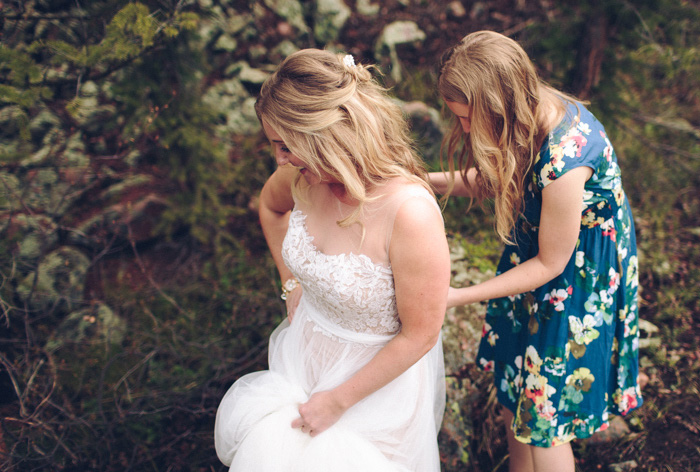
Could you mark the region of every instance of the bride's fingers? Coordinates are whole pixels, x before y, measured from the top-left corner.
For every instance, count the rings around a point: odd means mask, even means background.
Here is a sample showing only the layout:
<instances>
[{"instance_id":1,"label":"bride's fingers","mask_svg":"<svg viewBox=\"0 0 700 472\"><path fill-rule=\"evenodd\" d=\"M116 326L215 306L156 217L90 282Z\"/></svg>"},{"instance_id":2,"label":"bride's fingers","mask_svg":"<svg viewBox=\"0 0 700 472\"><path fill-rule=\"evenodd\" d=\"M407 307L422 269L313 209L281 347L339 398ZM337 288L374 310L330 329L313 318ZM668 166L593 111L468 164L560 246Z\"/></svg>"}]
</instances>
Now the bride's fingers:
<instances>
[{"instance_id":1,"label":"bride's fingers","mask_svg":"<svg viewBox=\"0 0 700 472\"><path fill-rule=\"evenodd\" d=\"M303 421L304 420L300 417L292 421L291 426L293 428L303 428L304 424Z\"/></svg>"}]
</instances>

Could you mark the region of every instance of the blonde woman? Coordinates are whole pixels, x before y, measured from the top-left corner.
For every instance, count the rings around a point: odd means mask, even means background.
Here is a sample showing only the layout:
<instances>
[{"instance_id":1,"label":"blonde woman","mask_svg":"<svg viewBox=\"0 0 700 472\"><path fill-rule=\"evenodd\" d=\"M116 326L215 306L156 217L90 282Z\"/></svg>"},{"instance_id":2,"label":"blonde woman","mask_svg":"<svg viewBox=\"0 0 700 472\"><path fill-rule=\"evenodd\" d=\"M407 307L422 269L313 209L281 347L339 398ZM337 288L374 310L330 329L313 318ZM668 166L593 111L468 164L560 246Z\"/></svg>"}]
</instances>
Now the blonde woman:
<instances>
[{"instance_id":1,"label":"blonde woman","mask_svg":"<svg viewBox=\"0 0 700 472\"><path fill-rule=\"evenodd\" d=\"M441 214L428 184L426 173L411 147L403 117L364 66L354 64L352 57L311 49L291 54L263 85L256 107L279 166L264 186L260 200L260 220L282 282L289 317L270 336L269 370L243 376L229 390L218 409L215 430L218 457L234 471L440 471L436 438L444 408L444 377L440 336L449 283L449 257Z\"/></svg>"},{"instance_id":2,"label":"blonde woman","mask_svg":"<svg viewBox=\"0 0 700 472\"><path fill-rule=\"evenodd\" d=\"M570 441L607 428L610 414L625 414L642 404L638 383L637 262L634 228L630 208L623 190L615 152L603 128L583 104L540 81L528 56L516 42L495 32L483 31L470 34L444 54L439 70L438 90L457 120L445 143L450 173L432 173L430 179L439 193L480 198L494 198L497 233L506 244L496 277L478 285L449 290L448 307L489 300L486 321L477 360L484 369L493 371L499 401L505 407L511 471L541 471L573 472L575 467ZM453 179L456 168L463 178Z\"/></svg>"}]
</instances>

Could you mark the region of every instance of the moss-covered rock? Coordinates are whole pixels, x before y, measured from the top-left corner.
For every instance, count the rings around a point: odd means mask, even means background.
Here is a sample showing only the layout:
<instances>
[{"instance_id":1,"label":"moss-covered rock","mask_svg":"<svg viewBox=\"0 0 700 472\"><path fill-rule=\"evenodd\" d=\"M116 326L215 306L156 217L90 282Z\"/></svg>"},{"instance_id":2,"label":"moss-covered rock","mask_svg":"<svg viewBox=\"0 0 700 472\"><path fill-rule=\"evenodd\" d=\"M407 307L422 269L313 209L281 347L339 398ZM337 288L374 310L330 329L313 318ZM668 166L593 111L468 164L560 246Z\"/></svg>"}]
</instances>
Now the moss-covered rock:
<instances>
[{"instance_id":1,"label":"moss-covered rock","mask_svg":"<svg viewBox=\"0 0 700 472\"><path fill-rule=\"evenodd\" d=\"M309 29L304 19L304 11L300 2L296 0L264 0L265 5L279 16L284 19L297 29L301 33L308 32Z\"/></svg>"},{"instance_id":2,"label":"moss-covered rock","mask_svg":"<svg viewBox=\"0 0 700 472\"><path fill-rule=\"evenodd\" d=\"M27 172L22 182L24 190L21 198L24 206L34 211L52 213L57 212L65 197L70 191L69 185L61 181L57 171L51 168L41 168Z\"/></svg>"},{"instance_id":3,"label":"moss-covered rock","mask_svg":"<svg viewBox=\"0 0 700 472\"><path fill-rule=\"evenodd\" d=\"M379 12L381 6L380 3L374 3L369 0L356 0L356 8L358 13L362 15L372 17L376 16Z\"/></svg>"},{"instance_id":4,"label":"moss-covered rock","mask_svg":"<svg viewBox=\"0 0 700 472\"><path fill-rule=\"evenodd\" d=\"M86 273L90 263L89 258L79 250L68 247L61 247L46 255L39 264L36 270L27 275L20 283L17 288L18 295L24 299L32 309L41 312L48 312L60 308L71 310L80 306L83 301L83 293Z\"/></svg>"},{"instance_id":5,"label":"moss-covered rock","mask_svg":"<svg viewBox=\"0 0 700 472\"><path fill-rule=\"evenodd\" d=\"M388 58L391 68L391 77L398 83L402 78L402 66L397 51L396 46L400 44L407 44L420 43L426 38L426 34L419 28L418 24L412 21L395 21L386 26L382 32L375 45L375 56L378 58Z\"/></svg>"},{"instance_id":6,"label":"moss-covered rock","mask_svg":"<svg viewBox=\"0 0 700 472\"><path fill-rule=\"evenodd\" d=\"M314 19L314 37L322 44L324 44L336 41L341 30L350 16L351 12L350 8L347 6L343 0L316 0L315 4Z\"/></svg>"},{"instance_id":7,"label":"moss-covered rock","mask_svg":"<svg viewBox=\"0 0 700 472\"><path fill-rule=\"evenodd\" d=\"M80 309L69 314L59 325L46 344L46 349L52 351L72 343L89 344L118 344L122 342L127 329L126 322L122 319L107 305L101 303L97 303L92 306Z\"/></svg>"},{"instance_id":8,"label":"moss-covered rock","mask_svg":"<svg viewBox=\"0 0 700 472\"><path fill-rule=\"evenodd\" d=\"M20 200L21 184L19 179L14 174L7 172L0 172L0 211L10 211L19 209L21 201Z\"/></svg>"},{"instance_id":9,"label":"moss-covered rock","mask_svg":"<svg viewBox=\"0 0 700 472\"><path fill-rule=\"evenodd\" d=\"M255 98L249 94L238 77L220 82L209 88L203 98L205 104L221 117L222 124L217 127L217 133L222 137L227 137L233 135L249 135L260 131L260 125L254 109Z\"/></svg>"},{"instance_id":10,"label":"moss-covered rock","mask_svg":"<svg viewBox=\"0 0 700 472\"><path fill-rule=\"evenodd\" d=\"M25 260L32 261L36 261L47 248L57 243L58 239L57 231L57 225L49 218L43 215L19 214L12 218L12 231L15 235L18 241L19 249L17 255Z\"/></svg>"}]
</instances>

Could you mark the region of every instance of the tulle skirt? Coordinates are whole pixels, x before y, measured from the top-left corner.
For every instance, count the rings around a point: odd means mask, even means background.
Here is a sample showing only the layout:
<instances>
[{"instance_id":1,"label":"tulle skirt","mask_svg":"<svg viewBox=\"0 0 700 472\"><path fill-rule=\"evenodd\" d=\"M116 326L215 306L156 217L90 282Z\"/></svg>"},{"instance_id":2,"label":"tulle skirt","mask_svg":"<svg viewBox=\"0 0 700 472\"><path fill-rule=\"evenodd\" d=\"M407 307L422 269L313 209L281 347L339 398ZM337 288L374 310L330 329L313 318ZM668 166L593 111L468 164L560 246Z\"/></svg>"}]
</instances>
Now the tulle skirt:
<instances>
[{"instance_id":1,"label":"tulle skirt","mask_svg":"<svg viewBox=\"0 0 700 472\"><path fill-rule=\"evenodd\" d=\"M297 471L302 472L412 471L421 472L440 471L437 437L445 405L445 383L441 341L420 360L395 380L351 407L331 428L314 437L291 427L292 421L299 416L297 407L315 392L329 390L341 384L366 364L393 337L350 332L331 323L302 298L293 323L282 322L271 335L269 350L269 370L249 374L237 380L224 396L217 412L215 428L215 444L218 458L233 471Z\"/></svg>"}]
</instances>

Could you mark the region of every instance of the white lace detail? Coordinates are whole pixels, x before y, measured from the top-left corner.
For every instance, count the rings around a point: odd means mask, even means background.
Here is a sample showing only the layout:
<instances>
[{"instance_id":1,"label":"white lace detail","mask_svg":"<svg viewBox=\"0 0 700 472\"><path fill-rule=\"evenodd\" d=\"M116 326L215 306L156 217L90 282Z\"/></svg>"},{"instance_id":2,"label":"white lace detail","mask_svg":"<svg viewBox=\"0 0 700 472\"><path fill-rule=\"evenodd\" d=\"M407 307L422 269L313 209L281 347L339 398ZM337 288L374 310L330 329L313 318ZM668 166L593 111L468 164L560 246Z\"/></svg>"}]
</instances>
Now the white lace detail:
<instances>
[{"instance_id":1,"label":"white lace detail","mask_svg":"<svg viewBox=\"0 0 700 472\"><path fill-rule=\"evenodd\" d=\"M282 254L285 263L302 285L304 296L310 304L333 323L344 329L359 333L387 335L397 333L400 327L395 298L392 268L374 262L364 254L348 254L328 255L319 251L313 243L313 238L308 232L305 221L307 216L296 208L290 215L288 230L283 243Z\"/></svg>"}]
</instances>

